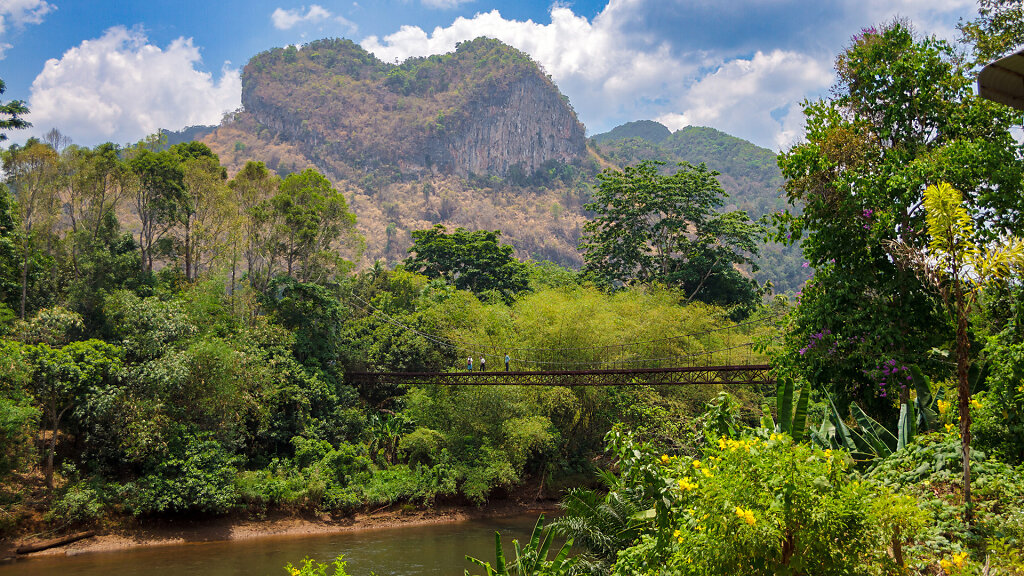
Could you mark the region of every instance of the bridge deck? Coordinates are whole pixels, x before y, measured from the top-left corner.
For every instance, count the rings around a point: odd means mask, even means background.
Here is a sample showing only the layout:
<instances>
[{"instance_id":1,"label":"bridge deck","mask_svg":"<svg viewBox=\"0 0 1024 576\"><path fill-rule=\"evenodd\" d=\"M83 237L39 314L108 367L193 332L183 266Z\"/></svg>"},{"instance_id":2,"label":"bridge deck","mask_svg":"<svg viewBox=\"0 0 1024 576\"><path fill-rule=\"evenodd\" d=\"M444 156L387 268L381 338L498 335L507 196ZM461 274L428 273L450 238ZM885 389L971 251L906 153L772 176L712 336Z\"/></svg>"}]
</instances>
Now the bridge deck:
<instances>
[{"instance_id":1,"label":"bridge deck","mask_svg":"<svg viewBox=\"0 0 1024 576\"><path fill-rule=\"evenodd\" d=\"M643 384L650 385L772 384L771 367L767 364L743 364L726 366L689 366L679 367L590 370L530 371L486 371L397 373L393 372L353 372L347 374L347 382L354 384L370 384L414 385L435 384L459 386L474 385L565 386L613 386Z\"/></svg>"}]
</instances>

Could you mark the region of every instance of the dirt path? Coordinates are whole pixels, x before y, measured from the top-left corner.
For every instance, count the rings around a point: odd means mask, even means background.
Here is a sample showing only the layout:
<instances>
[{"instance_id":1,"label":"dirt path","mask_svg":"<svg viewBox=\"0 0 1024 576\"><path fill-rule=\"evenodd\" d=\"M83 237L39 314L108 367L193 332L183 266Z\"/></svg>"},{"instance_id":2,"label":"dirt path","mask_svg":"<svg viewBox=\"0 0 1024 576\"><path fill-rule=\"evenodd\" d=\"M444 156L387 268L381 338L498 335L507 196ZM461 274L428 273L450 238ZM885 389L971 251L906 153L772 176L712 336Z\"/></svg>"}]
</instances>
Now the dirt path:
<instances>
[{"instance_id":1,"label":"dirt path","mask_svg":"<svg viewBox=\"0 0 1024 576\"><path fill-rule=\"evenodd\" d=\"M410 511L399 509L389 509L334 519L329 515L316 519L304 517L282 516L260 520L225 518L197 521L163 521L99 531L97 536L62 547L34 553L29 556L63 555L120 550L142 547L177 545L186 543L298 536L378 529L409 525L425 525L455 522L478 518L507 516L531 512L550 512L556 508L555 502L524 504L513 502L501 502L482 508L460 506L438 506L427 509ZM0 561L9 560L15 556L14 549L19 545L32 542L26 541L0 542Z\"/></svg>"}]
</instances>

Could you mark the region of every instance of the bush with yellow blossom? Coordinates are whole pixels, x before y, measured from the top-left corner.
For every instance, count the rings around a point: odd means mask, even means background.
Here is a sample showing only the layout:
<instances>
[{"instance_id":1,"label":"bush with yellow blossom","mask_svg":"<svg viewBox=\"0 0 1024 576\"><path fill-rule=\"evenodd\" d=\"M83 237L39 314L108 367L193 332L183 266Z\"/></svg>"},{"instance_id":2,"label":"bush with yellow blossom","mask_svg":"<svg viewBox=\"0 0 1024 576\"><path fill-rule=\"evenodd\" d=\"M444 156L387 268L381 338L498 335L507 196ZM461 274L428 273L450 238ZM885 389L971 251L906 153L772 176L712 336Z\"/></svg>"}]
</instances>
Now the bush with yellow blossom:
<instances>
[{"instance_id":1,"label":"bush with yellow blossom","mask_svg":"<svg viewBox=\"0 0 1024 576\"><path fill-rule=\"evenodd\" d=\"M654 483L670 487L670 526L655 526L632 547L620 552L613 573L619 575L653 574L752 575L797 574L893 574L904 561L902 548L925 524L928 518L909 497L899 496L875 483L855 480L848 471L846 453L793 443L788 435L756 431L738 438L721 437L700 459L650 455L663 476Z\"/></svg>"}]
</instances>

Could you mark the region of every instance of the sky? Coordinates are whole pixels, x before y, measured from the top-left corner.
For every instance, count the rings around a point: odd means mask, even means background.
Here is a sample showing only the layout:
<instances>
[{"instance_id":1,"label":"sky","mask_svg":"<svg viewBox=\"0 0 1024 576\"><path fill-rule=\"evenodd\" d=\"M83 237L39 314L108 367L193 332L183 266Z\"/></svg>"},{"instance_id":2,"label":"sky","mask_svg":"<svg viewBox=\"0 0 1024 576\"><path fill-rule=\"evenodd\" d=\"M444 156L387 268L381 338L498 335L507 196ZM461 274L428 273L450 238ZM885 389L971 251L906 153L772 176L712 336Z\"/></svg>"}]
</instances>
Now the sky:
<instances>
[{"instance_id":1,"label":"sky","mask_svg":"<svg viewBox=\"0 0 1024 576\"><path fill-rule=\"evenodd\" d=\"M350 38L386 62L454 50L455 43L481 36L495 37L529 54L554 79L592 136L631 120L656 119L673 130L689 125L713 127L776 151L785 150L802 138L802 101L824 97L834 81L833 59L861 29L897 18L908 19L919 34L956 39L956 22L976 16L974 0L603 0L498 2L486 0L319 0L315 3L279 0L0 0L0 77L7 85L0 101L25 100L33 128L8 134L14 143L56 128L78 145L133 142L161 128L176 130L190 125L218 123L224 113L240 108L241 70L250 57L266 49L328 37Z\"/></svg>"}]
</instances>

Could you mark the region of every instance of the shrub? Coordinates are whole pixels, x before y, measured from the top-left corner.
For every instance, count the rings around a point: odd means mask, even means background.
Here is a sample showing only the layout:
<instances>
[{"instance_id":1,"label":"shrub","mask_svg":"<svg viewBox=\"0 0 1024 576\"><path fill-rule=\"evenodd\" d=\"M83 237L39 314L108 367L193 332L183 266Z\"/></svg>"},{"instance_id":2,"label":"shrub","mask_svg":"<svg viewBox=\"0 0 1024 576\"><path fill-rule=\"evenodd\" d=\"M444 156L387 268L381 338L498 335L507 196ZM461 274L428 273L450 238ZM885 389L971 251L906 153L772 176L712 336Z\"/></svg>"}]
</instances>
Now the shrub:
<instances>
[{"instance_id":1,"label":"shrub","mask_svg":"<svg viewBox=\"0 0 1024 576\"><path fill-rule=\"evenodd\" d=\"M627 440L617 443L623 482L620 490L642 491L655 506L648 514L655 522L635 545L619 553L613 574L761 574L810 573L819 574L872 574L893 571L903 563L903 547L924 527L927 517L909 497L897 495L879 484L855 480L849 473L846 454L795 443L785 434L772 434L767 439L751 434L735 440L722 438L699 459L663 456L657 460L647 451Z\"/></svg>"}]
</instances>

